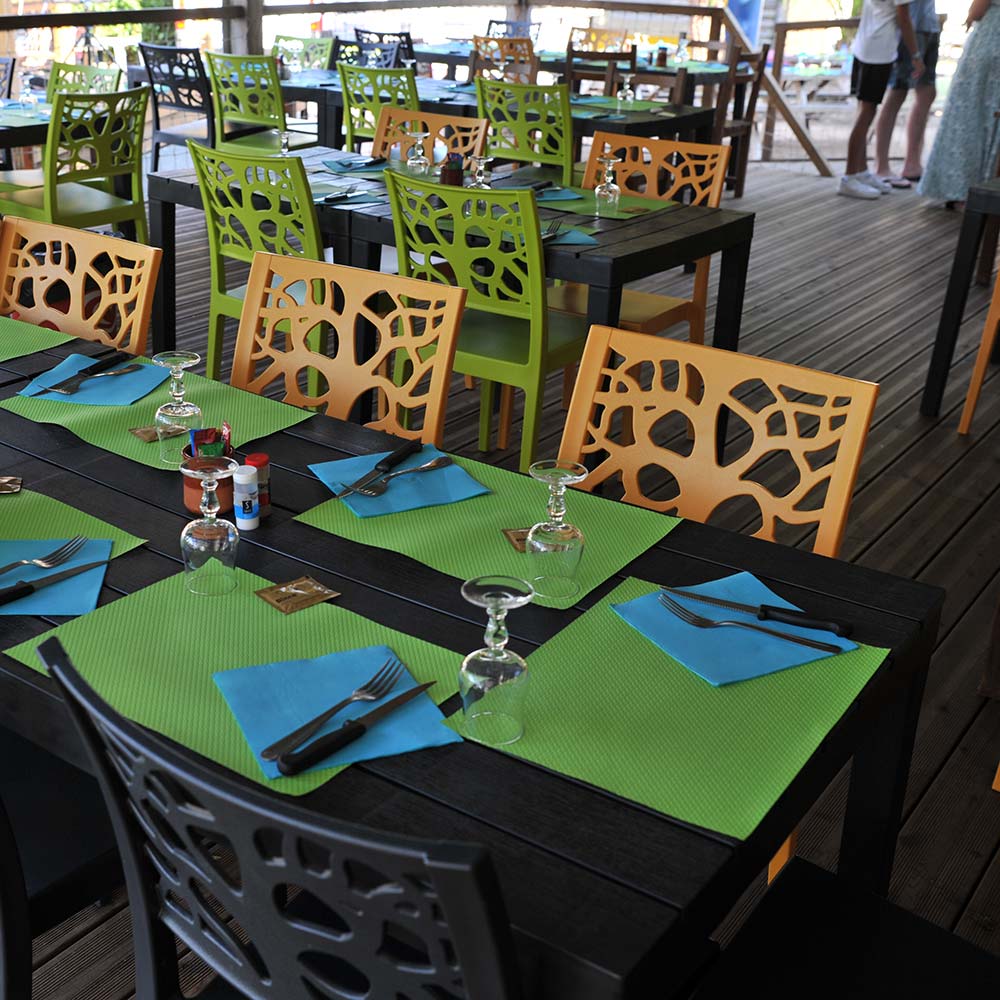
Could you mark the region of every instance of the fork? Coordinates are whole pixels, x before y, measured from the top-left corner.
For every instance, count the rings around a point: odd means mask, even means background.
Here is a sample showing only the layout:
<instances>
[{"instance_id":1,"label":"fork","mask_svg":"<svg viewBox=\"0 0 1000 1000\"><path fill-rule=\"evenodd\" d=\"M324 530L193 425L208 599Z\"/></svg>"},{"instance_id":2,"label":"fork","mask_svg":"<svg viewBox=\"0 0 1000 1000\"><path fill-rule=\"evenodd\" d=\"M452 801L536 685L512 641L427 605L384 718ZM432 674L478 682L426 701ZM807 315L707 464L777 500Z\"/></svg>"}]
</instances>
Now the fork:
<instances>
[{"instance_id":1,"label":"fork","mask_svg":"<svg viewBox=\"0 0 1000 1000\"><path fill-rule=\"evenodd\" d=\"M263 750L260 755L263 760L272 761L298 747L310 738L331 718L342 709L355 701L375 701L384 697L394 686L404 670L404 664L396 657L390 657L370 679L358 688L347 698L333 706L292 732L283 737Z\"/></svg>"},{"instance_id":2,"label":"fork","mask_svg":"<svg viewBox=\"0 0 1000 1000\"><path fill-rule=\"evenodd\" d=\"M378 497L385 493L388 487L388 483L395 477L408 474L430 471L451 465L453 460L450 456L444 455L435 458L419 466L392 472L364 487L356 488L355 492L367 497Z\"/></svg>"},{"instance_id":3,"label":"fork","mask_svg":"<svg viewBox=\"0 0 1000 1000\"><path fill-rule=\"evenodd\" d=\"M22 565L33 565L45 569L53 568L65 562L79 551L87 541L87 537L78 535L74 537L52 552L39 558L17 560L0 568L0 575Z\"/></svg>"},{"instance_id":4,"label":"fork","mask_svg":"<svg viewBox=\"0 0 1000 1000\"><path fill-rule=\"evenodd\" d=\"M557 219L552 219L548 226L542 235L542 240L554 237L558 235L562 227L562 222Z\"/></svg>"},{"instance_id":5,"label":"fork","mask_svg":"<svg viewBox=\"0 0 1000 1000\"><path fill-rule=\"evenodd\" d=\"M753 623L734 620L714 620L698 615L661 592L659 596L659 603L683 621L695 627L709 629L728 626L740 627L759 632L794 643L830 653L839 653L844 652L840 647L820 641L792 635Z\"/></svg>"}]
</instances>

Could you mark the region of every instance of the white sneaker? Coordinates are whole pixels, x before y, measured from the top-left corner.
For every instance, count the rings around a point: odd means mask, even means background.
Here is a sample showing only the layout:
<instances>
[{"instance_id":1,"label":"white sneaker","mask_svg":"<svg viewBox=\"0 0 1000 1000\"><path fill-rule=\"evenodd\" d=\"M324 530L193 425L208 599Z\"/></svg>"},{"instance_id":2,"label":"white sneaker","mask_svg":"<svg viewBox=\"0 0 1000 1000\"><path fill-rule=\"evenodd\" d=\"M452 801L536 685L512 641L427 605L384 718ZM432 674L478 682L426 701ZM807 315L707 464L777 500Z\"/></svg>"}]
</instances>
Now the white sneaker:
<instances>
[{"instance_id":1,"label":"white sneaker","mask_svg":"<svg viewBox=\"0 0 1000 1000\"><path fill-rule=\"evenodd\" d=\"M837 194L848 197L866 200L877 200L880 196L879 192L861 180L860 175L843 175L840 179Z\"/></svg>"},{"instance_id":2,"label":"white sneaker","mask_svg":"<svg viewBox=\"0 0 1000 1000\"><path fill-rule=\"evenodd\" d=\"M867 170L855 175L860 181L882 194L889 194L892 190L892 185L887 181L879 178Z\"/></svg>"}]
</instances>

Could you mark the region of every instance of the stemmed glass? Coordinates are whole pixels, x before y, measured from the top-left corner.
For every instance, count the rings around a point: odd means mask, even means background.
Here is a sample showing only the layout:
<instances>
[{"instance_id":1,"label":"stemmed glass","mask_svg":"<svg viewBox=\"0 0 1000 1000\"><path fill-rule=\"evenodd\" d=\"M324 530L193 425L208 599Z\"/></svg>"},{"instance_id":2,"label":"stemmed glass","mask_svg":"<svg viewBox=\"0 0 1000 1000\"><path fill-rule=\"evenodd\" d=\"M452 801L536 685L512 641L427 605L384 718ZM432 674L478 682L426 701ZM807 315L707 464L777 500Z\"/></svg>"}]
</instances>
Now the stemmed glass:
<instances>
[{"instance_id":1,"label":"stemmed glass","mask_svg":"<svg viewBox=\"0 0 1000 1000\"><path fill-rule=\"evenodd\" d=\"M171 381L170 388L171 401L162 405L157 409L154 422L159 443L161 463L178 468L184 457L182 453L189 437L185 432L203 427L203 415L201 409L195 404L185 400L184 370L193 367L201 360L199 355L190 352L170 351L155 354L151 360L159 366L170 368Z\"/></svg>"},{"instance_id":2,"label":"stemmed glass","mask_svg":"<svg viewBox=\"0 0 1000 1000\"><path fill-rule=\"evenodd\" d=\"M474 166L475 172L473 181L467 186L472 189L491 189L490 178L488 169L494 158L491 156L479 155L470 155L469 158L472 162Z\"/></svg>"},{"instance_id":3,"label":"stemmed glass","mask_svg":"<svg viewBox=\"0 0 1000 1000\"><path fill-rule=\"evenodd\" d=\"M417 59L410 57L412 58L403 58L400 60L405 69L413 71L417 63Z\"/></svg>"},{"instance_id":4,"label":"stemmed glass","mask_svg":"<svg viewBox=\"0 0 1000 1000\"><path fill-rule=\"evenodd\" d=\"M19 98L22 108L29 110L33 110L36 103L34 93L31 86L32 75L30 71L25 71L20 74L19 87L20 87Z\"/></svg>"},{"instance_id":5,"label":"stemmed glass","mask_svg":"<svg viewBox=\"0 0 1000 1000\"><path fill-rule=\"evenodd\" d=\"M465 732L471 738L490 745L507 745L520 738L524 729L524 705L528 680L527 666L523 658L506 648L509 637L505 620L509 611L529 603L534 595L533 587L522 579L503 576L484 576L465 581L461 590L464 600L487 609L488 619L485 635L486 646L466 656L459 671L459 689L462 700Z\"/></svg>"},{"instance_id":6,"label":"stemmed glass","mask_svg":"<svg viewBox=\"0 0 1000 1000\"><path fill-rule=\"evenodd\" d=\"M215 596L227 593L236 588L235 565L239 535L235 526L229 521L217 518L220 506L216 491L220 480L231 477L240 465L234 459L220 456L188 458L179 467L184 475L201 481L203 493L200 508L203 517L189 522L181 532L181 551L185 567L185 585L190 592L206 596Z\"/></svg>"},{"instance_id":7,"label":"stemmed glass","mask_svg":"<svg viewBox=\"0 0 1000 1000\"><path fill-rule=\"evenodd\" d=\"M535 479L546 484L549 491L547 508L548 520L534 525L528 533L525 549L528 556L532 576L531 583L538 597L567 607L580 589L575 576L584 548L584 538L581 530L566 521L566 488L584 480L588 474L587 468L581 464L559 460L546 460L533 463L529 468L529 474Z\"/></svg>"},{"instance_id":8,"label":"stemmed glass","mask_svg":"<svg viewBox=\"0 0 1000 1000\"><path fill-rule=\"evenodd\" d=\"M430 173L431 162L425 154L423 143L429 136L430 132L407 132L407 137L414 144L410 147L406 163L406 168L411 174L424 176Z\"/></svg>"},{"instance_id":9,"label":"stemmed glass","mask_svg":"<svg viewBox=\"0 0 1000 1000\"><path fill-rule=\"evenodd\" d=\"M595 205L595 217L600 218L603 213L613 212L619 205L621 190L615 182L614 166L620 162L618 158L610 156L602 156L597 158L603 169L603 176L601 182L594 187Z\"/></svg>"},{"instance_id":10,"label":"stemmed glass","mask_svg":"<svg viewBox=\"0 0 1000 1000\"><path fill-rule=\"evenodd\" d=\"M635 92L631 85L633 74L629 73L625 73L622 77L622 86L618 91L616 96L619 107L622 105L631 106L635 100Z\"/></svg>"}]
</instances>

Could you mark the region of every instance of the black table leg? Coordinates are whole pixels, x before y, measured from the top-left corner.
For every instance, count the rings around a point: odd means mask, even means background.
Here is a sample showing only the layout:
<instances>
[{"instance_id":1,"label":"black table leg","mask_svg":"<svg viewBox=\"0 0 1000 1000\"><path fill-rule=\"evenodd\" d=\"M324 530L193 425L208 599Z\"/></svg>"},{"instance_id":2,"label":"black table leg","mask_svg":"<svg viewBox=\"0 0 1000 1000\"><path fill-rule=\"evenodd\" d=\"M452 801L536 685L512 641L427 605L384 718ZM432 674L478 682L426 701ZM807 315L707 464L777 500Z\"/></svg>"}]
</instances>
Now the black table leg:
<instances>
[{"instance_id":1,"label":"black table leg","mask_svg":"<svg viewBox=\"0 0 1000 1000\"><path fill-rule=\"evenodd\" d=\"M320 111L318 131L318 140L320 145L331 148L340 148L343 141L343 107L333 99L333 95L325 92L325 99L320 105Z\"/></svg>"},{"instance_id":2,"label":"black table leg","mask_svg":"<svg viewBox=\"0 0 1000 1000\"><path fill-rule=\"evenodd\" d=\"M617 326L619 320L622 294L622 289L620 285L615 287L605 287L590 285L588 295L588 320L591 325Z\"/></svg>"},{"instance_id":3,"label":"black table leg","mask_svg":"<svg viewBox=\"0 0 1000 1000\"><path fill-rule=\"evenodd\" d=\"M730 350L738 350L743 305L750 253L751 240L748 239L721 252L720 271L715 322L712 345L718 348Z\"/></svg>"},{"instance_id":4,"label":"black table leg","mask_svg":"<svg viewBox=\"0 0 1000 1000\"><path fill-rule=\"evenodd\" d=\"M176 207L174 203L152 198L148 201L150 221L150 238L152 245L161 248L162 254L159 276L156 289L151 327L153 353L174 349L176 345L176 229L175 225Z\"/></svg>"},{"instance_id":5,"label":"black table leg","mask_svg":"<svg viewBox=\"0 0 1000 1000\"><path fill-rule=\"evenodd\" d=\"M885 895L888 890L905 795L918 718L930 659L937 632L937 618L926 624L924 633L910 654L914 659L914 666L909 678L890 705L866 728L863 740L854 753L838 867L838 873L858 886Z\"/></svg>"},{"instance_id":6,"label":"black table leg","mask_svg":"<svg viewBox=\"0 0 1000 1000\"><path fill-rule=\"evenodd\" d=\"M919 412L927 416L938 416L965 306L978 250L987 216L981 212L971 211L967 207L964 214L958 242L930 362Z\"/></svg>"}]
</instances>

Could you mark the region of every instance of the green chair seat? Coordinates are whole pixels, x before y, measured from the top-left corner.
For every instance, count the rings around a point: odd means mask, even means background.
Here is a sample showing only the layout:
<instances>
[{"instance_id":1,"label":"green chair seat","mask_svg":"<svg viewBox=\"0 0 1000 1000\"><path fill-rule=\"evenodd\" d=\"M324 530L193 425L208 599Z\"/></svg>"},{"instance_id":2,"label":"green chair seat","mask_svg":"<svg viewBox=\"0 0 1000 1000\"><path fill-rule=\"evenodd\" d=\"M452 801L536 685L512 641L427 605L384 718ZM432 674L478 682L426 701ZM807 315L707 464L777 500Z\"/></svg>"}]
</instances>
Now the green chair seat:
<instances>
[{"instance_id":1,"label":"green chair seat","mask_svg":"<svg viewBox=\"0 0 1000 1000\"><path fill-rule=\"evenodd\" d=\"M44 182L44 171L40 168L35 169L21 169L0 171L0 191L6 191L24 188L40 187Z\"/></svg>"},{"instance_id":2,"label":"green chair seat","mask_svg":"<svg viewBox=\"0 0 1000 1000\"><path fill-rule=\"evenodd\" d=\"M205 141L208 141L209 127L209 122L207 118L202 117L178 124L171 124L169 128L162 130L174 136Z\"/></svg>"},{"instance_id":3,"label":"green chair seat","mask_svg":"<svg viewBox=\"0 0 1000 1000\"><path fill-rule=\"evenodd\" d=\"M518 369L522 370L530 364L531 320L505 316L468 307L464 314L457 344L454 369L460 373L507 383L509 378L500 378L501 368L508 365L511 369L507 376L518 377ZM585 318L548 311L548 343L543 365L546 373L579 361L586 338L589 326Z\"/></svg>"}]
</instances>

